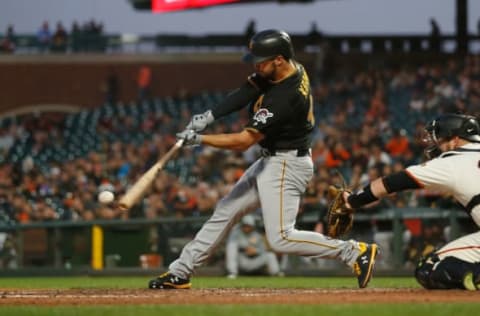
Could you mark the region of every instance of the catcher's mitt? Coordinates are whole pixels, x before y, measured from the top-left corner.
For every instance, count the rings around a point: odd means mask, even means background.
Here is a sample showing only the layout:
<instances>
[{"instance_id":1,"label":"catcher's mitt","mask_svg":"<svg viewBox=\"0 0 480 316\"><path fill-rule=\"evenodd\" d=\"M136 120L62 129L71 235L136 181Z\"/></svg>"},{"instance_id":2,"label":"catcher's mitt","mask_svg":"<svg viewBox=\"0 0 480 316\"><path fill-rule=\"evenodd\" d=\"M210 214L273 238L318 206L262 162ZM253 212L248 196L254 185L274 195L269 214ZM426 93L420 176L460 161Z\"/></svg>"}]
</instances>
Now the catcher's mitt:
<instances>
[{"instance_id":1,"label":"catcher's mitt","mask_svg":"<svg viewBox=\"0 0 480 316\"><path fill-rule=\"evenodd\" d=\"M345 188L338 188L332 185L328 189L328 197L331 202L330 203L327 213L327 234L329 237L336 238L344 234L348 233L351 229L353 225L353 209L347 208L345 201L342 194L348 190Z\"/></svg>"}]
</instances>

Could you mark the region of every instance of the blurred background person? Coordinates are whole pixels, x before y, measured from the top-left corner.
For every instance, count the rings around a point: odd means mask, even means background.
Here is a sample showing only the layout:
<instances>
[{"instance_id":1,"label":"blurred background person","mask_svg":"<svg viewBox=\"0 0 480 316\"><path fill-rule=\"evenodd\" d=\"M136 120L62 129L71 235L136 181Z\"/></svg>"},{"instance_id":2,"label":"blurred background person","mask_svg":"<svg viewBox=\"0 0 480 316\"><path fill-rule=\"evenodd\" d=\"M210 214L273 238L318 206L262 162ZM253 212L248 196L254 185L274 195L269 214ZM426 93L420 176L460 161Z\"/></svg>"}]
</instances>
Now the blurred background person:
<instances>
[{"instance_id":1,"label":"blurred background person","mask_svg":"<svg viewBox=\"0 0 480 316\"><path fill-rule=\"evenodd\" d=\"M239 225L236 226L229 235L226 245L226 267L229 278L235 278L240 274L267 274L272 276L281 275L279 263L276 254L268 250L264 236L256 230L255 219L252 215L245 215L242 219Z\"/></svg>"}]
</instances>

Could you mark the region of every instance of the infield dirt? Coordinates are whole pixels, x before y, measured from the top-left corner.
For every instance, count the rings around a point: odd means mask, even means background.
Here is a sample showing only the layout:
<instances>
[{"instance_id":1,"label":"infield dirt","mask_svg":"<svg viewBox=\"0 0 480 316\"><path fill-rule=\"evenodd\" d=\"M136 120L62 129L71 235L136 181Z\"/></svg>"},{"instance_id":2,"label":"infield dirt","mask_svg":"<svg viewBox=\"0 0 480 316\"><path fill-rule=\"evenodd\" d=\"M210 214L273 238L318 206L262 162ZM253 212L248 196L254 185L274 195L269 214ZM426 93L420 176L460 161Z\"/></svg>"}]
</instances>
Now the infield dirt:
<instances>
[{"instance_id":1,"label":"infield dirt","mask_svg":"<svg viewBox=\"0 0 480 316\"><path fill-rule=\"evenodd\" d=\"M424 303L461 302L478 302L478 292L471 292L458 290L430 291L419 289L384 289L380 288L364 289L263 289L209 288L207 289L171 290L126 289L69 289L65 290L39 289L32 290L0 289L0 305L37 305L46 306L65 305L126 304L130 305L141 304L308 304L389 303Z\"/></svg>"}]
</instances>

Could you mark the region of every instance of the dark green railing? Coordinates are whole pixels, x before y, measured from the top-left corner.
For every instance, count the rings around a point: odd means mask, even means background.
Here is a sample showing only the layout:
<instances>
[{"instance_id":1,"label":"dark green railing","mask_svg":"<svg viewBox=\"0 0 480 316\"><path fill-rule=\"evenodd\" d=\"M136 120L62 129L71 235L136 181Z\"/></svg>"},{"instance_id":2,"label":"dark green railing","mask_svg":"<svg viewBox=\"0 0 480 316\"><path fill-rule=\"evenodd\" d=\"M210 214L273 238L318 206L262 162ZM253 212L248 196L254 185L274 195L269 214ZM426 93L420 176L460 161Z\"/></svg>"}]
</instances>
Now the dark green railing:
<instances>
[{"instance_id":1,"label":"dark green railing","mask_svg":"<svg viewBox=\"0 0 480 316\"><path fill-rule=\"evenodd\" d=\"M63 237L76 230L78 234L82 235L85 240L89 240L90 228L97 224L106 231L112 231L116 234L109 237L108 244L115 249L122 246L115 243L124 243L123 247L131 242L133 249L151 252L146 245L148 238L146 231L153 229L159 234L157 238L167 244L170 238L184 237L188 235L187 239L192 237L208 217L193 217L184 219L168 218L115 220L76 221L78 222L66 221L40 222L21 224L10 224L0 223L0 231L12 233L16 236L17 252L17 261L20 267L22 266L25 246L23 235L25 231L33 229L45 229L48 233L49 253L52 257L48 260L50 265L56 268L64 267L65 252L74 254L75 250L69 249L69 245L62 247ZM356 213L355 218L356 223L376 221L391 222L393 237L392 253L394 267L401 267L404 261L403 254L404 247L402 235L405 229L403 220L410 219L441 219L450 226L450 234L453 239L461 235L459 221L469 218L463 211L453 210L422 208L406 208L404 209L389 209L373 214L366 214ZM298 224L312 224L318 221L318 214L303 215ZM87 245L86 256L89 257L89 242L85 241ZM355 237L355 226L351 237ZM84 264L89 265L88 259ZM163 252L160 248L156 252ZM182 226L183 232L179 231Z\"/></svg>"},{"instance_id":2,"label":"dark green railing","mask_svg":"<svg viewBox=\"0 0 480 316\"><path fill-rule=\"evenodd\" d=\"M70 35L63 45L45 45L39 42L34 34L22 34L16 36L16 52L22 53L53 52L118 52L131 51L139 53L144 52L161 52L172 48L177 50L206 49L211 52L219 49L244 50L248 41L244 35L238 34L225 34L197 36L178 34L167 34L146 36L111 34L106 35L88 34L81 34ZM338 35L313 36L305 34L293 34L292 39L298 51L322 42L328 42L332 50L345 53L356 52L443 52L450 52L455 51L457 47L467 47L480 44L480 36L470 35L460 39L452 35L447 35L437 38L433 38L427 35L353 35L349 36ZM4 35L0 33L0 42Z\"/></svg>"}]
</instances>

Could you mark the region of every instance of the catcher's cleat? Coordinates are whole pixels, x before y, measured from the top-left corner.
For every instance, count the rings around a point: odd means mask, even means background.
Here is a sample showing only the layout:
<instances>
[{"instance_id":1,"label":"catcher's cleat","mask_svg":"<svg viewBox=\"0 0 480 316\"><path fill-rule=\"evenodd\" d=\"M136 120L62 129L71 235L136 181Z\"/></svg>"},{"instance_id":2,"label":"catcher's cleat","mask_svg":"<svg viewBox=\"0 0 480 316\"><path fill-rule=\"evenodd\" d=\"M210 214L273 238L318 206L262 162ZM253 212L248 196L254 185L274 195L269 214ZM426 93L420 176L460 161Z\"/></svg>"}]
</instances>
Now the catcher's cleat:
<instances>
[{"instance_id":1,"label":"catcher's cleat","mask_svg":"<svg viewBox=\"0 0 480 316\"><path fill-rule=\"evenodd\" d=\"M357 258L353 266L354 272L357 275L359 287L364 289L368 284L373 274L374 264L375 266L375 260L378 252L378 248L376 244L368 244L361 242L359 246L361 250L360 254Z\"/></svg>"},{"instance_id":2,"label":"catcher's cleat","mask_svg":"<svg viewBox=\"0 0 480 316\"><path fill-rule=\"evenodd\" d=\"M478 275L475 278L472 272L467 272L464 276L462 281L464 286L466 290L473 291L475 291L480 290L480 275Z\"/></svg>"},{"instance_id":3,"label":"catcher's cleat","mask_svg":"<svg viewBox=\"0 0 480 316\"><path fill-rule=\"evenodd\" d=\"M180 278L174 275L169 272L166 272L154 279L149 281L149 288L152 289L189 289L191 288L191 284L189 279L186 279Z\"/></svg>"}]
</instances>

